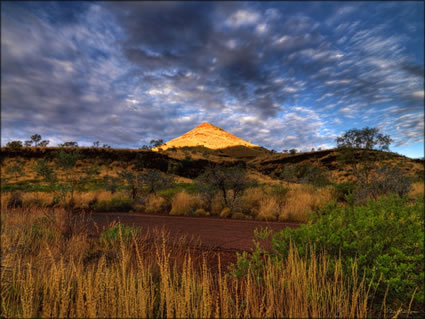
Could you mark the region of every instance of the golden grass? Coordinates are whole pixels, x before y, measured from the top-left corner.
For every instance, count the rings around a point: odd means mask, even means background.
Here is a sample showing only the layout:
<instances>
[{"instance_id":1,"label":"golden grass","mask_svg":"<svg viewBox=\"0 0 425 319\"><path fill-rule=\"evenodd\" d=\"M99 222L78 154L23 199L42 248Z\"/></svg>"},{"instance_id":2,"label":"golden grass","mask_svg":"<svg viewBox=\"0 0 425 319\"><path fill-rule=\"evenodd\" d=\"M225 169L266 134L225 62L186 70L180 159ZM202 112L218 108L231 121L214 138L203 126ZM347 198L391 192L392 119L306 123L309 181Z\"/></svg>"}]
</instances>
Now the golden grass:
<instances>
[{"instance_id":1,"label":"golden grass","mask_svg":"<svg viewBox=\"0 0 425 319\"><path fill-rule=\"evenodd\" d=\"M275 198L271 197L266 197L268 198L265 198L260 201L259 212L256 219L269 221L276 220L277 218L281 213L281 208L278 202Z\"/></svg>"},{"instance_id":2,"label":"golden grass","mask_svg":"<svg viewBox=\"0 0 425 319\"><path fill-rule=\"evenodd\" d=\"M309 213L323 206L333 199L333 189L331 186L327 187L317 188L310 185L303 185L295 184L290 186L290 190L287 195L287 199L279 216L279 221L288 221L307 222Z\"/></svg>"},{"instance_id":3,"label":"golden grass","mask_svg":"<svg viewBox=\"0 0 425 319\"><path fill-rule=\"evenodd\" d=\"M170 215L190 215L198 208L203 205L200 198L199 195L187 194L189 193L183 192L179 192L172 198Z\"/></svg>"},{"instance_id":4,"label":"golden grass","mask_svg":"<svg viewBox=\"0 0 425 319\"><path fill-rule=\"evenodd\" d=\"M204 258L198 263L192 251L179 244L173 246L164 233L155 235L157 239L151 244L136 236L131 237L129 241L124 241L122 232L107 250L97 251L93 258L87 258L98 245L96 239L90 244L85 231L68 238L63 236L60 228L53 230L55 237L34 237L34 225L46 216L47 210L34 209L29 210L2 210L1 234L2 244L1 285L1 303L0 316L6 318L34 317L77 318L109 317L132 318L163 317L186 318L229 317L233 318L248 317L264 318L277 317L341 317L345 318L364 317L368 316L368 288L354 270L351 277L343 277L340 260L333 261L336 267L330 267L331 260L325 255L312 255L311 261L298 256L296 249L291 248L288 259L281 265L266 257L262 268L265 277L260 278L252 268L240 279L225 274L218 258L218 271L213 273ZM63 217L64 210L55 210L57 222ZM174 258L176 250L181 252L182 262ZM31 250L34 240L38 241L39 248Z\"/></svg>"},{"instance_id":5,"label":"golden grass","mask_svg":"<svg viewBox=\"0 0 425 319\"><path fill-rule=\"evenodd\" d=\"M425 190L425 186L423 182L418 182L413 184L412 183L412 188L410 192L409 191L409 196L412 197L416 197L420 195L424 196Z\"/></svg>"},{"instance_id":6,"label":"golden grass","mask_svg":"<svg viewBox=\"0 0 425 319\"><path fill-rule=\"evenodd\" d=\"M146 199L145 210L146 213L154 214L155 213L164 212L167 208L167 201L163 198L159 196L153 194L149 194Z\"/></svg>"}]
</instances>

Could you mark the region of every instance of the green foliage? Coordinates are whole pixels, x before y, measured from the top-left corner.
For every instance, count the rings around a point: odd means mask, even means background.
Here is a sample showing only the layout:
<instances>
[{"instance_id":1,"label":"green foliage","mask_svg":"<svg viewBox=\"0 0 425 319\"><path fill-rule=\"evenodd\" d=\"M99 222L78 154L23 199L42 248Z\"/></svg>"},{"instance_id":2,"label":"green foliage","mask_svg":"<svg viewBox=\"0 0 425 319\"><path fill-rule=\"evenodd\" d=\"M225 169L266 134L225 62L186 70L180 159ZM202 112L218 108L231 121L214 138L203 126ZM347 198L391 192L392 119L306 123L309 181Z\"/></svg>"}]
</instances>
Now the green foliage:
<instances>
[{"instance_id":1,"label":"green foliage","mask_svg":"<svg viewBox=\"0 0 425 319\"><path fill-rule=\"evenodd\" d=\"M336 184L334 185L335 191L335 198L337 201L346 202L349 197L350 196L354 193L356 185L354 183L350 182L343 182L345 183Z\"/></svg>"},{"instance_id":2,"label":"green foliage","mask_svg":"<svg viewBox=\"0 0 425 319\"><path fill-rule=\"evenodd\" d=\"M20 177L24 175L24 166L22 162L16 161L15 163L6 167L6 173L14 176L15 178L15 182L17 182L18 177Z\"/></svg>"},{"instance_id":3,"label":"green foliage","mask_svg":"<svg viewBox=\"0 0 425 319\"><path fill-rule=\"evenodd\" d=\"M140 191L139 182L138 180L139 176L131 171L126 169L119 171L118 174L119 178L127 187L130 193L131 198L134 200L136 199Z\"/></svg>"},{"instance_id":4,"label":"green foliage","mask_svg":"<svg viewBox=\"0 0 425 319\"><path fill-rule=\"evenodd\" d=\"M52 167L50 166L49 165L47 161L43 159L41 159L35 164L33 168L37 175L43 178L45 182L49 183L51 185L56 183L57 181L57 177Z\"/></svg>"},{"instance_id":5,"label":"green foliage","mask_svg":"<svg viewBox=\"0 0 425 319\"><path fill-rule=\"evenodd\" d=\"M366 127L362 129L352 129L347 131L341 136L337 137L336 141L339 148L350 148L365 149L370 150L375 149L384 150L388 151L390 143L393 141L389 135L384 135L380 133L378 128L372 128Z\"/></svg>"},{"instance_id":6,"label":"green foliage","mask_svg":"<svg viewBox=\"0 0 425 319\"><path fill-rule=\"evenodd\" d=\"M166 175L155 169L149 169L139 175L139 183L140 183L145 187L148 192L148 193L152 193L155 194L159 191L173 186L173 181L172 177Z\"/></svg>"},{"instance_id":7,"label":"green foliage","mask_svg":"<svg viewBox=\"0 0 425 319\"><path fill-rule=\"evenodd\" d=\"M414 299L418 303L424 303L424 292L421 288L424 280L424 238L423 234L424 224L424 204L422 200L410 204L407 199L391 196L378 201L373 200L368 202L366 206L344 207L337 207L317 218L315 223L310 223L295 229L287 228L273 236L273 253L282 260L287 257L290 243L295 243L301 256L309 253L305 248L306 244L311 243L317 250L325 249L328 254L335 257L341 256L345 272L349 275L354 261L356 258L361 277L364 273L367 282L377 289L376 296L383 299L387 286L389 285L387 300L394 305L408 304L415 288L419 288ZM382 275L381 284L377 286L378 278Z\"/></svg>"},{"instance_id":8,"label":"green foliage","mask_svg":"<svg viewBox=\"0 0 425 319\"><path fill-rule=\"evenodd\" d=\"M101 244L108 245L114 245L115 243L119 243L122 239L122 242L127 243L131 241L139 232L137 228L129 226L121 225L123 224L118 223L109 228L101 234L99 239L101 243Z\"/></svg>"},{"instance_id":9,"label":"green foliage","mask_svg":"<svg viewBox=\"0 0 425 319\"><path fill-rule=\"evenodd\" d=\"M96 203L93 207L95 211L100 212L127 212L131 210L134 202L132 199L118 197L114 197L109 200L102 200Z\"/></svg>"},{"instance_id":10,"label":"green foliage","mask_svg":"<svg viewBox=\"0 0 425 319\"><path fill-rule=\"evenodd\" d=\"M372 174L372 178L368 181L360 179L359 180L358 186L354 194L355 198L358 202L364 202L371 197L376 199L380 196L392 193L402 196L408 194L411 188L412 179L403 175L402 171L397 167L384 166L376 168Z\"/></svg>"},{"instance_id":11,"label":"green foliage","mask_svg":"<svg viewBox=\"0 0 425 319\"><path fill-rule=\"evenodd\" d=\"M285 166L283 171L281 174L282 179L288 182L295 182L309 184L319 187L325 186L329 184L328 172L325 168L309 163L304 162L296 165Z\"/></svg>"},{"instance_id":12,"label":"green foliage","mask_svg":"<svg viewBox=\"0 0 425 319\"><path fill-rule=\"evenodd\" d=\"M177 193L181 192L185 192L190 194L194 194L200 191L199 190L199 189L195 183L175 183L167 188L161 189L163 190L158 191L158 195L170 201Z\"/></svg>"},{"instance_id":13,"label":"green foliage","mask_svg":"<svg viewBox=\"0 0 425 319\"><path fill-rule=\"evenodd\" d=\"M54 153L56 159L56 163L59 169L70 170L74 168L77 162L80 158L80 153L76 150L69 151L59 150Z\"/></svg>"},{"instance_id":14,"label":"green foliage","mask_svg":"<svg viewBox=\"0 0 425 319\"><path fill-rule=\"evenodd\" d=\"M31 225L30 236L30 240L32 241L41 242L44 240L51 242L55 240L58 234L57 233L54 228L54 226L52 222L49 218L45 217L40 217Z\"/></svg>"},{"instance_id":15,"label":"green foliage","mask_svg":"<svg viewBox=\"0 0 425 319\"><path fill-rule=\"evenodd\" d=\"M197 178L196 183L200 189L208 195L209 201L218 191L222 196L226 207L232 207L243 193L246 188L255 186L256 182L247 177L245 169L239 165L234 167L225 168L217 167L208 167L202 175ZM229 199L228 193L231 189L232 195Z\"/></svg>"},{"instance_id":16,"label":"green foliage","mask_svg":"<svg viewBox=\"0 0 425 319\"><path fill-rule=\"evenodd\" d=\"M121 178L117 177L109 176L110 175L105 175L104 178L104 188L109 191L113 194L117 191L122 181L121 182Z\"/></svg>"},{"instance_id":17,"label":"green foliage","mask_svg":"<svg viewBox=\"0 0 425 319\"><path fill-rule=\"evenodd\" d=\"M74 199L74 193L83 191L88 184L94 181L94 176L99 174L99 167L95 165L88 168L83 168L83 174L76 169L77 163L81 158L81 155L78 149L72 149L68 150L61 150L54 152L56 164L56 168L64 173L64 180L61 184L56 182L55 186L56 190L56 201L65 201L67 193L71 196L69 205L73 207Z\"/></svg>"},{"instance_id":18,"label":"green foliage","mask_svg":"<svg viewBox=\"0 0 425 319\"><path fill-rule=\"evenodd\" d=\"M289 152L291 154L296 154L297 152L297 150L295 149L290 149Z\"/></svg>"}]
</instances>

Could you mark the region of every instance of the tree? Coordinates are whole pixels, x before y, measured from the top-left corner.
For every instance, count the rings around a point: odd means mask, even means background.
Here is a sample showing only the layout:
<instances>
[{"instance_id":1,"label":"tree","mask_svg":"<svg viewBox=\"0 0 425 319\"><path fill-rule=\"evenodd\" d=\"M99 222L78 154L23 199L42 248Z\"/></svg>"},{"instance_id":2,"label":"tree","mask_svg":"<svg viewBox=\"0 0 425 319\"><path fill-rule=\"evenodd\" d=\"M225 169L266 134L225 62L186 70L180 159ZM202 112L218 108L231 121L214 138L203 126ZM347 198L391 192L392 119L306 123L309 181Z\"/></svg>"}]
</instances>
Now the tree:
<instances>
[{"instance_id":1,"label":"tree","mask_svg":"<svg viewBox=\"0 0 425 319\"><path fill-rule=\"evenodd\" d=\"M104 185L105 189L109 191L113 194L117 191L120 185L121 181L122 180L118 177L115 177L107 175L105 176L104 177Z\"/></svg>"},{"instance_id":2,"label":"tree","mask_svg":"<svg viewBox=\"0 0 425 319\"><path fill-rule=\"evenodd\" d=\"M156 140L151 140L150 143L154 149L155 146L156 147L157 147L163 144L164 143L163 139L160 139Z\"/></svg>"},{"instance_id":3,"label":"tree","mask_svg":"<svg viewBox=\"0 0 425 319\"><path fill-rule=\"evenodd\" d=\"M6 146L8 148L12 150L16 150L21 149L23 145L21 141L17 140L16 141L12 141L7 143Z\"/></svg>"},{"instance_id":4,"label":"tree","mask_svg":"<svg viewBox=\"0 0 425 319\"><path fill-rule=\"evenodd\" d=\"M283 152L284 153L288 153L288 149L283 149L282 153Z\"/></svg>"},{"instance_id":5,"label":"tree","mask_svg":"<svg viewBox=\"0 0 425 319\"><path fill-rule=\"evenodd\" d=\"M143 187L146 187L147 192L150 193L156 194L158 191L172 186L173 182L172 178L167 176L156 169L149 169L145 172L140 174L139 179L139 181Z\"/></svg>"},{"instance_id":6,"label":"tree","mask_svg":"<svg viewBox=\"0 0 425 319\"><path fill-rule=\"evenodd\" d=\"M35 134L31 136L31 139L34 144L34 146L38 146L38 144L41 140L41 136L39 134Z\"/></svg>"},{"instance_id":7,"label":"tree","mask_svg":"<svg viewBox=\"0 0 425 319\"><path fill-rule=\"evenodd\" d=\"M347 131L341 136L337 137L336 141L338 148L349 148L364 149L369 150L376 149L384 151L389 151L389 146L393 140L389 135L384 135L380 133L378 128L372 128L366 127L362 129L352 129Z\"/></svg>"},{"instance_id":8,"label":"tree","mask_svg":"<svg viewBox=\"0 0 425 319\"><path fill-rule=\"evenodd\" d=\"M131 196L132 199L135 200L139 194L140 188L139 186L140 184L138 175L133 173L131 170L124 169L119 172L118 173L119 178L126 183L130 192Z\"/></svg>"},{"instance_id":9,"label":"tree","mask_svg":"<svg viewBox=\"0 0 425 319\"><path fill-rule=\"evenodd\" d=\"M296 154L297 152L297 150L295 149L291 149L289 150L290 154Z\"/></svg>"},{"instance_id":10,"label":"tree","mask_svg":"<svg viewBox=\"0 0 425 319\"><path fill-rule=\"evenodd\" d=\"M360 202L364 202L370 197L377 198L380 194L393 193L400 195L405 194L410 188L410 182L398 169L387 166L376 165L376 161L383 158L385 154L377 152L377 150L384 151L388 151L390 143L394 140L388 135L384 135L380 133L378 128L371 128L367 127L360 130L356 129L349 130L336 139L339 150L337 160L343 165L350 167L356 180L356 186L354 190L353 197L354 201Z\"/></svg>"},{"instance_id":11,"label":"tree","mask_svg":"<svg viewBox=\"0 0 425 319\"><path fill-rule=\"evenodd\" d=\"M227 207L232 207L236 201L246 188L254 185L255 183L247 177L245 169L239 166L227 168L224 168L211 166L207 168L203 174L199 176L196 182L199 184L204 185L203 190L207 190L213 195L218 192L221 193L224 202ZM232 195L229 199L229 191L232 191Z\"/></svg>"},{"instance_id":12,"label":"tree","mask_svg":"<svg viewBox=\"0 0 425 319\"><path fill-rule=\"evenodd\" d=\"M41 159L35 164L33 168L37 175L43 178L45 182L47 182L51 187L54 190L55 185L57 181L57 177L54 171L47 161L43 159Z\"/></svg>"},{"instance_id":13,"label":"tree","mask_svg":"<svg viewBox=\"0 0 425 319\"><path fill-rule=\"evenodd\" d=\"M95 148L99 148L100 146L100 142L99 141L95 141L92 143L92 147Z\"/></svg>"},{"instance_id":14,"label":"tree","mask_svg":"<svg viewBox=\"0 0 425 319\"><path fill-rule=\"evenodd\" d=\"M44 140L39 143L38 144L39 147L46 147L49 143L51 141L47 140Z\"/></svg>"},{"instance_id":15,"label":"tree","mask_svg":"<svg viewBox=\"0 0 425 319\"><path fill-rule=\"evenodd\" d=\"M77 162L81 159L81 155L78 149L72 149L70 150L59 150L54 153L55 156L56 166L57 169L63 172L64 178L62 183L57 183L55 187L61 195L63 200L65 199L67 194L70 193L70 206L72 207L74 203L74 193L83 191L84 187L89 183L93 182L94 175L99 175L99 168L96 166L85 168L80 173L77 169Z\"/></svg>"},{"instance_id":16,"label":"tree","mask_svg":"<svg viewBox=\"0 0 425 319\"><path fill-rule=\"evenodd\" d=\"M60 144L57 146L62 147L78 147L78 143L74 141L69 141L67 142L62 143L64 144Z\"/></svg>"},{"instance_id":17,"label":"tree","mask_svg":"<svg viewBox=\"0 0 425 319\"><path fill-rule=\"evenodd\" d=\"M45 147L49 144L49 140L41 140L41 135L37 134L35 134L31 136L31 140L29 140L25 141L25 147L30 147L34 145L36 147Z\"/></svg>"}]
</instances>

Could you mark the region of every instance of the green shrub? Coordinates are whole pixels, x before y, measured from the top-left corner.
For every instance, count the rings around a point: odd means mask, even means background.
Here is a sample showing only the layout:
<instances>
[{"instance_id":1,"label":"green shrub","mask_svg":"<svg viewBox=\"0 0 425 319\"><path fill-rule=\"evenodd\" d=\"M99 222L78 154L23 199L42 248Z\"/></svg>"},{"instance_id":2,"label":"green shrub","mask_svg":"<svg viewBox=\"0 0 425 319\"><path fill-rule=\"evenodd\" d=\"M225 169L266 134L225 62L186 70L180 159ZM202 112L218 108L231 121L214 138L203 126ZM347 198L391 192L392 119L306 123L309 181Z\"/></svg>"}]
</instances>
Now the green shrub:
<instances>
[{"instance_id":1,"label":"green shrub","mask_svg":"<svg viewBox=\"0 0 425 319\"><path fill-rule=\"evenodd\" d=\"M334 185L335 191L335 199L338 201L345 202L347 201L347 197L352 195L355 190L355 184L351 182L343 182L345 183L336 184Z\"/></svg>"},{"instance_id":2,"label":"green shrub","mask_svg":"<svg viewBox=\"0 0 425 319\"><path fill-rule=\"evenodd\" d=\"M133 204L133 200L125 198L121 198L120 197L116 198L112 198L109 200L104 200L97 202L94 206L94 210L98 212L127 212L131 209Z\"/></svg>"},{"instance_id":3,"label":"green shrub","mask_svg":"<svg viewBox=\"0 0 425 319\"><path fill-rule=\"evenodd\" d=\"M320 166L315 165L311 163L304 162L299 164L289 166L285 166L280 176L284 180L288 182L297 182L307 184L311 184L315 186L320 187L325 186L329 184L329 174L328 170Z\"/></svg>"},{"instance_id":4,"label":"green shrub","mask_svg":"<svg viewBox=\"0 0 425 319\"><path fill-rule=\"evenodd\" d=\"M139 232L138 228L123 225L119 223L114 225L106 230L101 234L99 239L102 244L113 245L121 240L126 243L132 240Z\"/></svg>"},{"instance_id":5,"label":"green shrub","mask_svg":"<svg viewBox=\"0 0 425 319\"><path fill-rule=\"evenodd\" d=\"M375 289L377 298L384 298L385 292L388 286L387 304L397 307L408 304L415 289L418 289L414 299L416 307L424 302L424 292L423 288L424 276L424 204L422 200L411 203L405 198L393 196L384 198L379 201L371 200L365 206L343 207L336 207L325 214L321 212L315 223L311 222L296 229L287 228L273 236L273 253L282 260L286 258L288 253L290 242L294 243L301 255L309 254L305 244L312 243L317 250L325 249L328 254L335 257L341 256L345 273L350 276L352 263L356 260L361 277L365 276L366 280ZM378 279L382 274L381 284L377 285Z\"/></svg>"}]
</instances>

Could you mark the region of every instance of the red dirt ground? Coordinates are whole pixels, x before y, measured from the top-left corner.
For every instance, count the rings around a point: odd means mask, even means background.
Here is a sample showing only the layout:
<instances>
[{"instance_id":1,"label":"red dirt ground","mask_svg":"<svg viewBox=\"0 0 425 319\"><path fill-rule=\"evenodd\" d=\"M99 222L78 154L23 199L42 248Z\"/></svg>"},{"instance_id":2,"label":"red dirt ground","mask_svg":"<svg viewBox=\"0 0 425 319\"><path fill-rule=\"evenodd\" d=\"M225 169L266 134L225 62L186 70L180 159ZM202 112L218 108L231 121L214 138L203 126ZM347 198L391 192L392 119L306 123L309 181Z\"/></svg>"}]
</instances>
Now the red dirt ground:
<instances>
[{"instance_id":1,"label":"red dirt ground","mask_svg":"<svg viewBox=\"0 0 425 319\"><path fill-rule=\"evenodd\" d=\"M161 215L152 215L128 213L95 213L91 216L100 232L114 221L127 225L139 227L146 230L156 228L163 228L169 232L170 238L180 238L184 236L199 238L201 242L201 246L196 248L200 255L206 253L209 265L215 269L216 265L217 256L220 255L222 265L227 265L232 262L236 262L236 251L250 251L254 246L252 241L254 238L254 229L259 229L267 227L271 228L274 233L286 227L296 228L300 225L296 223L270 222L246 220L238 220L202 217L171 216Z\"/></svg>"}]
</instances>

